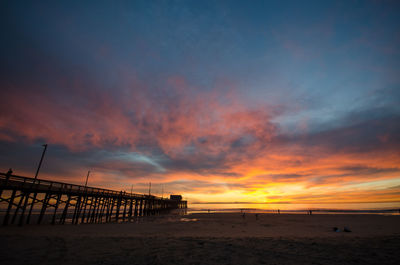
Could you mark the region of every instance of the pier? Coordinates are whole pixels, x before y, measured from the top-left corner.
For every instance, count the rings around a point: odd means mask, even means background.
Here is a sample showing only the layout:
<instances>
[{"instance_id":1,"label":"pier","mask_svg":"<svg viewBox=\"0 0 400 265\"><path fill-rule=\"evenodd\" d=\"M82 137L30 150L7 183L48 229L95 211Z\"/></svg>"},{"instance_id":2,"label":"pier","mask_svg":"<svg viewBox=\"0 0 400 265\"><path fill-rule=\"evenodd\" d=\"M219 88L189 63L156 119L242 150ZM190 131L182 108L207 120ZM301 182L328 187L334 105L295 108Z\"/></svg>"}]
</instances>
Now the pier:
<instances>
[{"instance_id":1,"label":"pier","mask_svg":"<svg viewBox=\"0 0 400 265\"><path fill-rule=\"evenodd\" d=\"M138 194L66 183L19 176L0 173L0 212L1 210L0 221L4 226L16 224L20 225L37 223L66 224L120 222L135 220L139 217L161 214L174 209L187 208L187 202L182 200L163 198L150 195Z\"/></svg>"}]
</instances>

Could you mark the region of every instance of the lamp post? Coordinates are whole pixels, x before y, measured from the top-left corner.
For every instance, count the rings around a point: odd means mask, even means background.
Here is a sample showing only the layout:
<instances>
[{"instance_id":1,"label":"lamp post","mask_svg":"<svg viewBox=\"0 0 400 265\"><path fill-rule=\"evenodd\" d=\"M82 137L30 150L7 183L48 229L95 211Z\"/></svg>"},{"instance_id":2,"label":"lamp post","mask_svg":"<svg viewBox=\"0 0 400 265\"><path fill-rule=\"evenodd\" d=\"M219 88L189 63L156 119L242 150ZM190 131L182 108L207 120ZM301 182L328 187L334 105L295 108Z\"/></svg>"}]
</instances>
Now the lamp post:
<instances>
[{"instance_id":1,"label":"lamp post","mask_svg":"<svg viewBox=\"0 0 400 265\"><path fill-rule=\"evenodd\" d=\"M44 150L43 150L41 158L34 178L36 180L38 176L40 169L45 153L47 149L47 144L43 144L42 146L44 147Z\"/></svg>"},{"instance_id":2,"label":"lamp post","mask_svg":"<svg viewBox=\"0 0 400 265\"><path fill-rule=\"evenodd\" d=\"M85 184L85 187L87 187L88 180L90 172L91 171L88 171Z\"/></svg>"}]
</instances>

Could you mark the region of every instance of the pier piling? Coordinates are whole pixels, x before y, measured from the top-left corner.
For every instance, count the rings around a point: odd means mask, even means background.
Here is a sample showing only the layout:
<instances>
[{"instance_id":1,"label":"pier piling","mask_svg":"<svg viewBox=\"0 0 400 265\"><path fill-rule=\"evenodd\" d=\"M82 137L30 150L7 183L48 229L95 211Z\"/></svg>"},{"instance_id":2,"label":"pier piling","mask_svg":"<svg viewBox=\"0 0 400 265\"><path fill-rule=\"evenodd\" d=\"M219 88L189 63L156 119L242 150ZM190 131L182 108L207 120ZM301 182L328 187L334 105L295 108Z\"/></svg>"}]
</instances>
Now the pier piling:
<instances>
[{"instance_id":1,"label":"pier piling","mask_svg":"<svg viewBox=\"0 0 400 265\"><path fill-rule=\"evenodd\" d=\"M20 226L34 222L38 224L46 223L57 224L99 223L117 221L130 221L140 217L151 215L157 215L167 209L176 209L188 207L186 201L180 201L144 194L137 194L65 183L1 173L0 174L0 206L4 210L0 217L4 226L17 223Z\"/></svg>"}]
</instances>

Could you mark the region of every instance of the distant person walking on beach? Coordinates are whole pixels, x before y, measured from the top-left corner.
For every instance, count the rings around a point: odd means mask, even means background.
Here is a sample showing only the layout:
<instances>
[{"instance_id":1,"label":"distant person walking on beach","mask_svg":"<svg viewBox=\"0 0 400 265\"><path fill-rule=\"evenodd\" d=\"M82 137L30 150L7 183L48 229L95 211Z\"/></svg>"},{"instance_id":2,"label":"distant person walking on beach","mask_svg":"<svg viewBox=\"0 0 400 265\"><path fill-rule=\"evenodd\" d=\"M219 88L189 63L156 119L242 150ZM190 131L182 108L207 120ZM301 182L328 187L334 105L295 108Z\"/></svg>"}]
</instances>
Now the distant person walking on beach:
<instances>
[{"instance_id":1,"label":"distant person walking on beach","mask_svg":"<svg viewBox=\"0 0 400 265\"><path fill-rule=\"evenodd\" d=\"M278 209L278 214L280 214L280 209Z\"/></svg>"},{"instance_id":2,"label":"distant person walking on beach","mask_svg":"<svg viewBox=\"0 0 400 265\"><path fill-rule=\"evenodd\" d=\"M245 212L243 212L242 217L244 220L245 218Z\"/></svg>"},{"instance_id":3,"label":"distant person walking on beach","mask_svg":"<svg viewBox=\"0 0 400 265\"><path fill-rule=\"evenodd\" d=\"M258 213L256 213L255 216L256 220L258 220Z\"/></svg>"}]
</instances>

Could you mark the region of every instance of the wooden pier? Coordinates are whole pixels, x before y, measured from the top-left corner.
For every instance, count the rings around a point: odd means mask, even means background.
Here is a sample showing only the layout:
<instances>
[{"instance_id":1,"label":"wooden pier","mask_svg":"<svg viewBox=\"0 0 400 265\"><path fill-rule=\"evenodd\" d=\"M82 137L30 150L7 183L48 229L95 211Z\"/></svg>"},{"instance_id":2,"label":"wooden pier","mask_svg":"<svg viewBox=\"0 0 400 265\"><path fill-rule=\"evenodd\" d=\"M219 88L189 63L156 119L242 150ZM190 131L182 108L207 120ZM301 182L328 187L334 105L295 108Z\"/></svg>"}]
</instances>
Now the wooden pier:
<instances>
[{"instance_id":1,"label":"wooden pier","mask_svg":"<svg viewBox=\"0 0 400 265\"><path fill-rule=\"evenodd\" d=\"M98 223L128 221L135 220L139 217L160 214L174 209L187 208L187 201L168 199L149 195L137 194L65 183L5 174L0 172L0 211L3 225L17 224L21 225L33 223L39 224L43 223L60 224Z\"/></svg>"}]
</instances>

